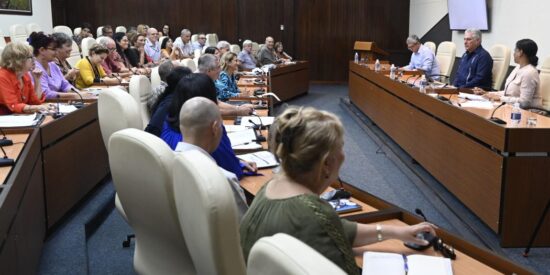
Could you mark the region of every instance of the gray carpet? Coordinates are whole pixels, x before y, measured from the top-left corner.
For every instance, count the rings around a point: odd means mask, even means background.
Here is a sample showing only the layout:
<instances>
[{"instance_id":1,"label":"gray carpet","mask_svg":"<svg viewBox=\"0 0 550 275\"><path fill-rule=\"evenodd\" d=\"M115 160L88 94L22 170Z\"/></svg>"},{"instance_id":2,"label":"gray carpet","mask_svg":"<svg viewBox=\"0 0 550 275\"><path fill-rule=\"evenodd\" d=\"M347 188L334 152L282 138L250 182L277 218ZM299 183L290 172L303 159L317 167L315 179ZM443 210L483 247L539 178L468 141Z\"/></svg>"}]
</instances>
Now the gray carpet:
<instances>
[{"instance_id":1,"label":"gray carpet","mask_svg":"<svg viewBox=\"0 0 550 275\"><path fill-rule=\"evenodd\" d=\"M550 248L532 248L530 258L526 259L521 256L522 249L503 249L498 246L498 237L480 221L420 166L413 163L411 158L379 129L346 102L348 91L346 85L312 85L308 95L292 100L289 105L306 105L333 112L341 118L346 131L345 146L346 159L341 170L341 179L412 212L417 208L421 208L430 221L445 229L458 235L480 246L485 247L527 266L542 274L550 274ZM127 234L132 233L131 229L115 209L110 213L95 232L88 238L84 237L85 232L81 229L86 220L88 213L97 208L83 203L82 208L60 228L58 232L46 242L40 270L42 274L83 274L75 271L86 271L90 274L134 274L132 262L134 243L128 248L122 248L121 243ZM98 191L97 197L113 196L112 184L108 183L103 190ZM91 198L90 204L95 205L102 203L94 202L95 198Z\"/></svg>"}]
</instances>

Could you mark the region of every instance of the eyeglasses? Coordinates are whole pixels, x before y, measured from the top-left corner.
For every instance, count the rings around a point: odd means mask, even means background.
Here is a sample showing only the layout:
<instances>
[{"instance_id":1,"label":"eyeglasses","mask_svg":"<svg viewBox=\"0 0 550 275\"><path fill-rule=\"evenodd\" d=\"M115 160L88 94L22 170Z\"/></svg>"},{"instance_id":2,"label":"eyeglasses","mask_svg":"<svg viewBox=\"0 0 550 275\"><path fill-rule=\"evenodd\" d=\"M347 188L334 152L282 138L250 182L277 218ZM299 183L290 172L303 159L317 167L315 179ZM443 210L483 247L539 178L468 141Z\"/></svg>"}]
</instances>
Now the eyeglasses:
<instances>
[{"instance_id":1,"label":"eyeglasses","mask_svg":"<svg viewBox=\"0 0 550 275\"><path fill-rule=\"evenodd\" d=\"M116 48L109 48L107 49L111 52L116 50Z\"/></svg>"},{"instance_id":2,"label":"eyeglasses","mask_svg":"<svg viewBox=\"0 0 550 275\"><path fill-rule=\"evenodd\" d=\"M203 40L207 38L205 37L199 37L199 39Z\"/></svg>"}]
</instances>

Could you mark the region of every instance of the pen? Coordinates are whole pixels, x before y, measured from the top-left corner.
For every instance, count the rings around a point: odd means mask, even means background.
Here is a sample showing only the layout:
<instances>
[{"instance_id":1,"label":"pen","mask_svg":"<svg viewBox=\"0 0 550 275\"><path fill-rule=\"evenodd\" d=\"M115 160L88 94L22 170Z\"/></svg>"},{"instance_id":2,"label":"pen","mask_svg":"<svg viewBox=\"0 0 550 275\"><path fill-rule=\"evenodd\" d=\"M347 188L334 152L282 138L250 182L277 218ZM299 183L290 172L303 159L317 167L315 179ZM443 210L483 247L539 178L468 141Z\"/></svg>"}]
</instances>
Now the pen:
<instances>
[{"instance_id":1,"label":"pen","mask_svg":"<svg viewBox=\"0 0 550 275\"><path fill-rule=\"evenodd\" d=\"M408 263L407 256L404 254L402 254L402 255L404 262L404 266L405 274L407 275L408 273Z\"/></svg>"}]
</instances>

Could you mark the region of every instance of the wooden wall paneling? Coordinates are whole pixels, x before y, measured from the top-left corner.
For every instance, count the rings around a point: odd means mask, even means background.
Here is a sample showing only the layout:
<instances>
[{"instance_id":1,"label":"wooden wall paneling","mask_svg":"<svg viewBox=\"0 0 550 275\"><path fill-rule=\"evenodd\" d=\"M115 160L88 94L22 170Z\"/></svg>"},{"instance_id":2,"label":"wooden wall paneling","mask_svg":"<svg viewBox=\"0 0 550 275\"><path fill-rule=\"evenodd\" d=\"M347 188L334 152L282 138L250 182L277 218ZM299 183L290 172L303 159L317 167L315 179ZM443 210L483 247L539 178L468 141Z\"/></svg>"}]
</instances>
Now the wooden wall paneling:
<instances>
[{"instance_id":1,"label":"wooden wall paneling","mask_svg":"<svg viewBox=\"0 0 550 275\"><path fill-rule=\"evenodd\" d=\"M242 46L242 42L247 39L254 41L260 44L264 44L266 36L272 36L276 42L283 40L283 31L280 30L280 25L284 23L284 1L256 0L237 0L238 6L237 16L238 26L238 44Z\"/></svg>"}]
</instances>

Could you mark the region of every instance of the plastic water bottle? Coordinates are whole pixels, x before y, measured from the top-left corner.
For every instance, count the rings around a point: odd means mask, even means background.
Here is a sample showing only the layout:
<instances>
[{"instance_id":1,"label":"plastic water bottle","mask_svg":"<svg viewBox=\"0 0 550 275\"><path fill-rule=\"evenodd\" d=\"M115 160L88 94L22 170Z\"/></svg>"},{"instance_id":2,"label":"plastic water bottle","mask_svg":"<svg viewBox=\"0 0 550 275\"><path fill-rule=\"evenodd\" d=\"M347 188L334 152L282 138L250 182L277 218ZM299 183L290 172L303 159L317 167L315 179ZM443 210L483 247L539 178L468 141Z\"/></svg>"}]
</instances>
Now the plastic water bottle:
<instances>
[{"instance_id":1,"label":"plastic water bottle","mask_svg":"<svg viewBox=\"0 0 550 275\"><path fill-rule=\"evenodd\" d=\"M354 57L354 62L358 64L359 62L359 55L356 51Z\"/></svg>"},{"instance_id":2,"label":"plastic water bottle","mask_svg":"<svg viewBox=\"0 0 550 275\"><path fill-rule=\"evenodd\" d=\"M381 65L379 59L376 59L375 64L375 72L380 72L381 68Z\"/></svg>"},{"instance_id":3,"label":"plastic water bottle","mask_svg":"<svg viewBox=\"0 0 550 275\"><path fill-rule=\"evenodd\" d=\"M393 63L390 68L390 79L395 80L396 78L396 72L397 68L396 68Z\"/></svg>"},{"instance_id":4,"label":"plastic water bottle","mask_svg":"<svg viewBox=\"0 0 550 275\"><path fill-rule=\"evenodd\" d=\"M517 126L520 124L521 118L521 111L519 103L515 102L517 103L514 103L513 108L511 114L511 122L512 126Z\"/></svg>"},{"instance_id":5,"label":"plastic water bottle","mask_svg":"<svg viewBox=\"0 0 550 275\"><path fill-rule=\"evenodd\" d=\"M427 82L423 79L421 79L419 85L419 89L420 93L426 93L426 84Z\"/></svg>"}]
</instances>

